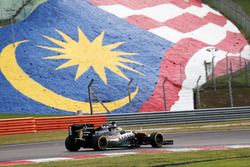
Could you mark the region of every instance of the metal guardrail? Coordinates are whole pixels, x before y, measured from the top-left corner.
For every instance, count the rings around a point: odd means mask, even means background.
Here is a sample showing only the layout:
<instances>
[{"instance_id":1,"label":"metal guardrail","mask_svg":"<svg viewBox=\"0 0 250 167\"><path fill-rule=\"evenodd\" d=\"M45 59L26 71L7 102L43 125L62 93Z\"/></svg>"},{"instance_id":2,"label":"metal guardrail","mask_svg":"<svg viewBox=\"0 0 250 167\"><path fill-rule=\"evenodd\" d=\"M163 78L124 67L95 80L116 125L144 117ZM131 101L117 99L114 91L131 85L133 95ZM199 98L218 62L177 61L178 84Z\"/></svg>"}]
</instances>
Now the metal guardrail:
<instances>
[{"instance_id":1,"label":"metal guardrail","mask_svg":"<svg viewBox=\"0 0 250 167\"><path fill-rule=\"evenodd\" d=\"M107 121L117 121L119 126L128 126L149 125L172 124L182 124L195 123L216 122L232 120L250 119L250 107L241 107L237 108L233 108L213 109L208 109L196 110L188 111L166 112L153 112L141 113L119 114L113 114L107 115Z\"/></svg>"},{"instance_id":2,"label":"metal guardrail","mask_svg":"<svg viewBox=\"0 0 250 167\"><path fill-rule=\"evenodd\" d=\"M137 113L117 114L97 115L79 116L59 117L37 118L28 118L8 119L4 119L0 120L0 135L8 134L12 134L31 133L42 131L51 131L67 129L69 125L76 124L92 123L98 126L105 124L111 121L117 121L119 126L133 126L150 125L173 124L184 124L195 123L218 122L232 120L250 119L250 107L240 107L238 108L209 109L187 111L165 112L151 112Z\"/></svg>"}]
</instances>

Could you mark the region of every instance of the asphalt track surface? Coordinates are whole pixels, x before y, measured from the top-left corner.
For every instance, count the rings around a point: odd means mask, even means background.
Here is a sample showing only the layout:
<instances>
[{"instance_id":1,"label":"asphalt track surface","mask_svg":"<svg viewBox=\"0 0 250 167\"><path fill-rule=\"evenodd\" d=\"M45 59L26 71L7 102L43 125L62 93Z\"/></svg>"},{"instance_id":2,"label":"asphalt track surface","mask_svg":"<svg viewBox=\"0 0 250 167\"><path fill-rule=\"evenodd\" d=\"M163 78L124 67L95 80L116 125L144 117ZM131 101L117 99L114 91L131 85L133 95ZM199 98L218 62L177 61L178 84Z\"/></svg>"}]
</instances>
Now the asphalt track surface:
<instances>
[{"instance_id":1,"label":"asphalt track surface","mask_svg":"<svg viewBox=\"0 0 250 167\"><path fill-rule=\"evenodd\" d=\"M64 145L64 141L56 141L54 142L48 142L24 144L0 146L0 161L8 161L30 159L46 158L61 157L74 156L78 156L86 154L100 154L100 152L89 149L82 149L77 152L69 152L65 149ZM183 148L199 146L208 146L223 145L250 144L250 129L243 130L218 131L198 132L179 133L175 133L163 134L168 139L174 139L174 145L168 146L163 147L170 148ZM101 151L101 153L119 153L131 151L135 151L135 149L120 148L118 149L109 149L106 151ZM136 148L136 150L142 151L147 149L147 150L151 148L151 146L144 146L146 147Z\"/></svg>"}]
</instances>

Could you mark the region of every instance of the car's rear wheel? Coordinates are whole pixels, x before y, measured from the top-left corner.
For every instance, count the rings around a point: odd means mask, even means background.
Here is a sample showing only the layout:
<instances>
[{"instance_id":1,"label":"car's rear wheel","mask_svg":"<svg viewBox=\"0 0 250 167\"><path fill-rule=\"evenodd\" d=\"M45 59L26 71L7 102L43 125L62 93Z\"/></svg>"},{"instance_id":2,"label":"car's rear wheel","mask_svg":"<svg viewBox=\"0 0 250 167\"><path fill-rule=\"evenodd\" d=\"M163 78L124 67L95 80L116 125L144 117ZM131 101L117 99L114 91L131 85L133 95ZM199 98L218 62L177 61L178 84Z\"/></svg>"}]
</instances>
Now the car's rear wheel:
<instances>
[{"instance_id":1,"label":"car's rear wheel","mask_svg":"<svg viewBox=\"0 0 250 167\"><path fill-rule=\"evenodd\" d=\"M72 139L68 136L65 141L65 146L68 151L73 151L71 152L76 151L78 151L79 150L81 146L79 142L75 141L75 139Z\"/></svg>"},{"instance_id":2,"label":"car's rear wheel","mask_svg":"<svg viewBox=\"0 0 250 167\"><path fill-rule=\"evenodd\" d=\"M164 140L163 135L161 133L155 132L156 133L152 133L150 136L150 142L152 146L153 147L157 148L162 147Z\"/></svg>"},{"instance_id":3,"label":"car's rear wheel","mask_svg":"<svg viewBox=\"0 0 250 167\"><path fill-rule=\"evenodd\" d=\"M94 136L93 141L92 145L93 143L93 149L95 150L102 151L100 150L105 150L107 148L108 144L107 138L105 136L101 135L100 136L98 135L99 136Z\"/></svg>"}]
</instances>

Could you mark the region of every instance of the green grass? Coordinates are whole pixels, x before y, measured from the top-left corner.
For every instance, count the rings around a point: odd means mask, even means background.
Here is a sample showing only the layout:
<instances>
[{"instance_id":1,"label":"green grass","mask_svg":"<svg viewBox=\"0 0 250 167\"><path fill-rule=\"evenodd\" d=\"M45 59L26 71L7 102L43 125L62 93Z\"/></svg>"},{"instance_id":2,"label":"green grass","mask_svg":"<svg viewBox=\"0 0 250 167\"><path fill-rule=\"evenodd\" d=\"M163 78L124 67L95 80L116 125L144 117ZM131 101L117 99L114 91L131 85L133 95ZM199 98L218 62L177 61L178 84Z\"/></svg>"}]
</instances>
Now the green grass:
<instances>
[{"instance_id":1,"label":"green grass","mask_svg":"<svg viewBox=\"0 0 250 167\"><path fill-rule=\"evenodd\" d=\"M28 166L33 167L55 167L62 166L66 167L77 166L100 167L117 167L115 166L124 167L161 167L170 166L193 167L215 167L213 166L220 167L249 167L250 161L250 149L230 149L232 150L212 151L195 151L191 152L159 153L142 154L122 156L114 158L115 157L110 157L90 159L53 162L46 163L23 165L19 165L22 167Z\"/></svg>"},{"instance_id":2,"label":"green grass","mask_svg":"<svg viewBox=\"0 0 250 167\"><path fill-rule=\"evenodd\" d=\"M201 94L201 108L215 108L230 107L229 89L228 84L229 77L230 76L227 75L216 78L216 85L217 89L215 92L213 87L213 83L211 80L206 83L201 89L200 96ZM245 72L243 68L241 71L236 71L238 72L233 73L232 82L232 91L233 97L234 107L246 106L250 106L250 77L248 74L248 85L245 76ZM250 68L248 68L246 73L250 74Z\"/></svg>"},{"instance_id":3,"label":"green grass","mask_svg":"<svg viewBox=\"0 0 250 167\"><path fill-rule=\"evenodd\" d=\"M67 134L67 130L61 130L59 131L54 131L44 132L32 133L24 134L6 135L0 135L0 145L15 144L35 143L38 142L56 141L57 141L66 139Z\"/></svg>"},{"instance_id":4,"label":"green grass","mask_svg":"<svg viewBox=\"0 0 250 167\"><path fill-rule=\"evenodd\" d=\"M242 69L233 73L232 76L232 87L249 87L250 85L250 66L247 67L247 71L246 73L245 69ZM217 77L216 80L217 87L228 87L228 85L229 75L225 75L223 76ZM213 87L213 81L211 80L209 80L206 85L206 87L211 88ZM248 80L248 84L247 82L245 74L247 73ZM240 62L242 63L242 68L244 62Z\"/></svg>"},{"instance_id":5,"label":"green grass","mask_svg":"<svg viewBox=\"0 0 250 167\"><path fill-rule=\"evenodd\" d=\"M182 132L199 131L218 130L222 130L243 129L250 129L250 125L246 125L243 123L247 123L250 124L250 120L243 120L239 121L228 121L224 122L204 123L187 124L173 125L167 125L149 126L127 127L123 127L123 129L137 130L141 129L147 133L152 133L150 132L158 131L168 133ZM56 141L60 141L65 140L65 139L68 134L67 135L67 130L59 130L61 131L56 131L42 132L25 134L5 135L0 135L0 145L15 144L21 144L39 142ZM170 128L172 129L151 130L149 129L155 129L157 128ZM213 125L222 125L221 127L210 127ZM227 125L225 124L231 124L231 126L223 126L223 125Z\"/></svg>"},{"instance_id":6,"label":"green grass","mask_svg":"<svg viewBox=\"0 0 250 167\"><path fill-rule=\"evenodd\" d=\"M201 108L215 108L230 107L230 100L228 88L221 88L216 91L215 91L211 89L202 91L201 94ZM234 107L247 106L249 106L250 104L250 88L233 88L233 101Z\"/></svg>"}]
</instances>

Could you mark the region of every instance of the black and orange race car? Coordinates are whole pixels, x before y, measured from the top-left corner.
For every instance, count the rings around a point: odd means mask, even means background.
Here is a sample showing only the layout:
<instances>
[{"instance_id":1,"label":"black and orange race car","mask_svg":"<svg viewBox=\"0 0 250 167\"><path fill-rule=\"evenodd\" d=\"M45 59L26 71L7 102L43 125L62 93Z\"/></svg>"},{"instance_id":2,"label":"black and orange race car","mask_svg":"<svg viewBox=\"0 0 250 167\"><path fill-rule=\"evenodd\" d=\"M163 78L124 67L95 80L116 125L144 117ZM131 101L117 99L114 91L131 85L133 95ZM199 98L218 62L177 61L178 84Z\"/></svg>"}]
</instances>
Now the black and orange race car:
<instances>
[{"instance_id":1,"label":"black and orange race car","mask_svg":"<svg viewBox=\"0 0 250 167\"><path fill-rule=\"evenodd\" d=\"M139 147L142 145L150 145L156 148L162 147L162 145L169 145L173 144L173 140L165 140L162 134L158 132L151 133L149 135L143 132L137 132L129 130L123 130L117 126L116 122L111 122L110 124L106 124L101 126L97 128L94 128L94 124L76 124L69 126L69 134L65 141L65 146L68 151L78 151L81 147L86 148L92 148L95 150L105 150L106 148L123 147L133 148L134 147Z\"/></svg>"}]
</instances>

